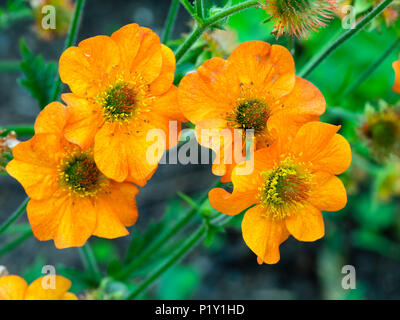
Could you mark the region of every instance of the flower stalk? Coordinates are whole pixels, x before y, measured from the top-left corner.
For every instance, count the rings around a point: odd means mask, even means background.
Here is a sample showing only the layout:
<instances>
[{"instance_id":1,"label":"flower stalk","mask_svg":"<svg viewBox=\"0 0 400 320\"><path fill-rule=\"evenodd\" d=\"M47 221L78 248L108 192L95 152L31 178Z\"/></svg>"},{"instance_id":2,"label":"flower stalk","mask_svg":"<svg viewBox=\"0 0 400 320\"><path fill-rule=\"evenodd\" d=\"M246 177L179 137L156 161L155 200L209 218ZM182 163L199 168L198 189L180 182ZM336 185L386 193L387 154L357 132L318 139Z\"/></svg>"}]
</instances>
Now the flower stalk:
<instances>
[{"instance_id":1,"label":"flower stalk","mask_svg":"<svg viewBox=\"0 0 400 320\"><path fill-rule=\"evenodd\" d=\"M162 43L165 44L168 42L171 33L172 33L176 19L179 8L179 0L172 0L169 10L167 18L164 29L164 32L162 38Z\"/></svg>"},{"instance_id":2,"label":"flower stalk","mask_svg":"<svg viewBox=\"0 0 400 320\"><path fill-rule=\"evenodd\" d=\"M300 71L299 76L306 78L325 60L337 49L348 40L350 39L359 32L381 13L391 4L395 1L393 0L384 0L360 21L359 22L354 29L350 29L344 33L337 39L330 44L324 49L314 58Z\"/></svg>"},{"instance_id":3,"label":"flower stalk","mask_svg":"<svg viewBox=\"0 0 400 320\"><path fill-rule=\"evenodd\" d=\"M73 45L76 41L80 24L84 6L85 4L85 0L77 0L75 9L72 21L64 47L64 50ZM57 73L57 79L56 77L55 83L52 90L52 101L57 101L62 90L62 86L60 77Z\"/></svg>"},{"instance_id":4,"label":"flower stalk","mask_svg":"<svg viewBox=\"0 0 400 320\"><path fill-rule=\"evenodd\" d=\"M208 18L204 19L200 19L194 11L193 7L189 4L191 8L192 14L187 7L189 12L196 21L197 25L189 36L181 45L175 52L176 60L178 63L193 45L201 36L205 32L207 28L224 19L234 14L251 7L255 6L259 4L259 0L249 0L244 2L220 11L220 12ZM181 0L181 3L184 4L187 0Z\"/></svg>"},{"instance_id":5,"label":"flower stalk","mask_svg":"<svg viewBox=\"0 0 400 320\"><path fill-rule=\"evenodd\" d=\"M25 212L27 204L29 200L29 198L27 197L14 212L0 227L0 235L3 233Z\"/></svg>"}]
</instances>

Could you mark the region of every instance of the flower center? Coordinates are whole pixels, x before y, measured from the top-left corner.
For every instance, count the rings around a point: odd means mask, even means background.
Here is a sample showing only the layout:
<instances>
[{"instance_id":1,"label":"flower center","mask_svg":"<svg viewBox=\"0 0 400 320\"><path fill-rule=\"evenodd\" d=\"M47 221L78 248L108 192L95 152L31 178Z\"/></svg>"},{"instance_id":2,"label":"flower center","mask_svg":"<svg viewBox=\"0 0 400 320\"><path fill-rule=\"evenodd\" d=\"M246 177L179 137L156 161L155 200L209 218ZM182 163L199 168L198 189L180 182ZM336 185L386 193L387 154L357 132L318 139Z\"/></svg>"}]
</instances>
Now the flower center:
<instances>
[{"instance_id":1,"label":"flower center","mask_svg":"<svg viewBox=\"0 0 400 320\"><path fill-rule=\"evenodd\" d=\"M279 165L272 169L261 173L263 175L264 182L261 188L259 188L259 194L260 204L275 218L280 218L282 219L290 215L292 210L294 210L303 205L309 197L311 186L311 180L312 174L300 164L296 163L290 158L286 158Z\"/></svg>"},{"instance_id":2,"label":"flower center","mask_svg":"<svg viewBox=\"0 0 400 320\"><path fill-rule=\"evenodd\" d=\"M118 82L115 84L111 85L109 89L100 95L97 100L103 108L103 114L106 121L111 122L122 122L129 121L133 116L137 108L137 103L138 93L134 88L134 87L124 82Z\"/></svg>"},{"instance_id":3,"label":"flower center","mask_svg":"<svg viewBox=\"0 0 400 320\"><path fill-rule=\"evenodd\" d=\"M98 169L91 153L87 152L73 152L66 157L59 166L59 183L61 186L72 194L76 194L82 197L89 197L97 194L104 184L105 178Z\"/></svg>"},{"instance_id":4,"label":"flower center","mask_svg":"<svg viewBox=\"0 0 400 320\"><path fill-rule=\"evenodd\" d=\"M239 98L236 104L236 108L234 110L232 114L228 115L227 120L231 127L245 130L248 129L253 129L255 134L258 134L264 131L267 125L267 121L270 116L270 111L267 106L266 102L260 99Z\"/></svg>"},{"instance_id":5,"label":"flower center","mask_svg":"<svg viewBox=\"0 0 400 320\"><path fill-rule=\"evenodd\" d=\"M375 143L389 148L395 144L397 137L397 128L395 123L388 121L381 121L372 126L370 134Z\"/></svg>"}]
</instances>

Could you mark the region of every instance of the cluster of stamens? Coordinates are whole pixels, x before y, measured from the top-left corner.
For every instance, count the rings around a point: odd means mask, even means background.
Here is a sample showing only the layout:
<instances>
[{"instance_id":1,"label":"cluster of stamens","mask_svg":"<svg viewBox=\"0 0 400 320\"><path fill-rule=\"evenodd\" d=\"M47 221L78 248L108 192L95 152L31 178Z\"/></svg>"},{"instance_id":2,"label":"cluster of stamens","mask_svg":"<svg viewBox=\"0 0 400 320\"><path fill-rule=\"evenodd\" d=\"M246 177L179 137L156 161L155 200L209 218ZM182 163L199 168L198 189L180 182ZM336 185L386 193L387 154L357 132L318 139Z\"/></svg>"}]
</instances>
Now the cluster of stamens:
<instances>
[{"instance_id":1,"label":"cluster of stamens","mask_svg":"<svg viewBox=\"0 0 400 320\"><path fill-rule=\"evenodd\" d=\"M96 165L92 154L88 151L75 151L70 153L66 156L58 167L59 175L59 185L71 195L77 195L81 197L91 197L96 195L106 184L107 180L98 169Z\"/></svg>"},{"instance_id":2,"label":"cluster of stamens","mask_svg":"<svg viewBox=\"0 0 400 320\"><path fill-rule=\"evenodd\" d=\"M124 81L122 78L112 82L107 89L102 92L96 99L103 109L103 116L106 122L110 122L127 123L133 118L138 116L142 112L146 110L146 107L151 99L148 95L148 87L138 75L136 80Z\"/></svg>"},{"instance_id":3,"label":"cluster of stamens","mask_svg":"<svg viewBox=\"0 0 400 320\"><path fill-rule=\"evenodd\" d=\"M264 183L259 189L259 194L258 196L261 206L265 208L267 213L272 215L273 218L278 218L283 219L291 214L291 212L303 206L309 197L310 194L312 174L308 171L306 167L300 163L296 163L291 156L287 157L272 169L262 172Z\"/></svg>"},{"instance_id":4,"label":"cluster of stamens","mask_svg":"<svg viewBox=\"0 0 400 320\"><path fill-rule=\"evenodd\" d=\"M242 92L239 98L237 99L236 104L232 112L227 115L226 118L228 123L231 127L244 130L248 129L252 129L256 135L262 133L266 129L267 125L267 121L271 114L271 113L265 100L260 98L255 98L255 96L250 89L245 89L242 84Z\"/></svg>"}]
</instances>

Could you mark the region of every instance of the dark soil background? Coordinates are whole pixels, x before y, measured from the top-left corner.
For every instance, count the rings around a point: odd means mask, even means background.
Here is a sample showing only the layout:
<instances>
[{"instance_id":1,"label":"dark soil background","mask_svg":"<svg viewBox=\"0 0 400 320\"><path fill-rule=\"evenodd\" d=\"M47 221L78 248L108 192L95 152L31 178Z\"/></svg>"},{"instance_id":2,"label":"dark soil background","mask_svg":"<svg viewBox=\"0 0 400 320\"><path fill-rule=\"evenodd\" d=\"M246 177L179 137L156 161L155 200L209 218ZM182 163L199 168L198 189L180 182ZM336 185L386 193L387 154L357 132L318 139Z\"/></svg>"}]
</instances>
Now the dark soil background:
<instances>
[{"instance_id":1,"label":"dark soil background","mask_svg":"<svg viewBox=\"0 0 400 320\"><path fill-rule=\"evenodd\" d=\"M325 239L312 243L300 243L291 238L281 246L281 261L276 265L258 266L255 255L244 245L239 228L229 228L226 234L219 236L222 245L209 248L202 246L193 251L182 263L195 269L199 279L197 288L187 298L200 299L315 299L352 297L352 292L341 289L340 282L342 278L341 269L343 265L350 264L355 265L357 272L357 279L361 285L355 298L380 298L387 299L400 298L400 262L366 251L352 248L347 232L352 228L351 222L344 221L344 225L337 225L327 222L326 230L340 228L345 236L339 246L343 248L345 255L340 254L332 257ZM139 207L139 222L133 229L145 230L149 219L161 217L165 211L167 200L175 196L178 190L190 195L197 195L207 190L215 179L207 165L188 166L176 165L160 165L159 169L146 187L141 190L137 200ZM168 0L156 1L122 0L104 1L88 0L79 34L79 41L98 34L109 34L123 25L133 22L154 29L160 36L169 6ZM56 250L52 242L42 243L32 238L8 254L0 257L0 265L5 265L11 273L22 274L26 268L32 265L37 257L43 257L46 264L62 264L70 268L84 270L77 248ZM19 72L0 73L0 125L21 124L32 124L39 111L36 101L16 82L20 76ZM46 60L57 60L62 51L64 39L49 42L41 41L32 30L30 23L20 22L5 30L0 30L0 60L20 60L19 39L23 36L31 51L42 54ZM0 222L4 221L25 197L24 191L17 181L7 176L0 176ZM189 31L188 23L191 19L181 7L174 32L175 38ZM115 240L122 253L131 238ZM157 298L157 287L154 287L148 296ZM0 249L4 244L3 236L0 240Z\"/></svg>"}]
</instances>

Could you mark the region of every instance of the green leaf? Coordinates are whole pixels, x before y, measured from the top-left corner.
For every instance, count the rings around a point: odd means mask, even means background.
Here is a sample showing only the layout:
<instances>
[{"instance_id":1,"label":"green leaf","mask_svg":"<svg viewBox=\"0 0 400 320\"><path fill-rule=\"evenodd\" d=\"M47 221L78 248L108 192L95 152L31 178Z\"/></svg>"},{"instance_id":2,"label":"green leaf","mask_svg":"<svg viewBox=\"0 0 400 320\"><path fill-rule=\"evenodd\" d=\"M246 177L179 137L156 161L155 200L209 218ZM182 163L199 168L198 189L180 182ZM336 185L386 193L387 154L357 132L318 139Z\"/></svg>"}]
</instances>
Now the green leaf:
<instances>
[{"instance_id":1,"label":"green leaf","mask_svg":"<svg viewBox=\"0 0 400 320\"><path fill-rule=\"evenodd\" d=\"M36 99L41 109L51 102L51 93L57 66L53 63L46 63L41 55L37 56L32 53L23 40L21 40L20 45L22 60L20 67L24 74L24 77L19 79L19 84L29 91L32 96Z\"/></svg>"}]
</instances>

